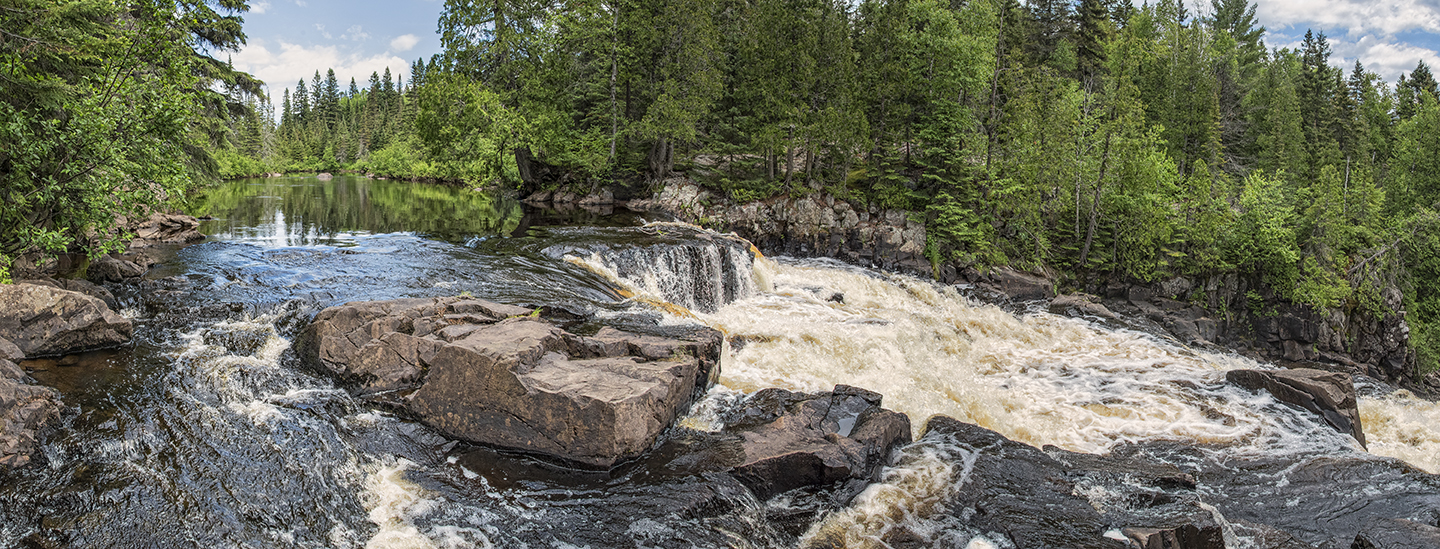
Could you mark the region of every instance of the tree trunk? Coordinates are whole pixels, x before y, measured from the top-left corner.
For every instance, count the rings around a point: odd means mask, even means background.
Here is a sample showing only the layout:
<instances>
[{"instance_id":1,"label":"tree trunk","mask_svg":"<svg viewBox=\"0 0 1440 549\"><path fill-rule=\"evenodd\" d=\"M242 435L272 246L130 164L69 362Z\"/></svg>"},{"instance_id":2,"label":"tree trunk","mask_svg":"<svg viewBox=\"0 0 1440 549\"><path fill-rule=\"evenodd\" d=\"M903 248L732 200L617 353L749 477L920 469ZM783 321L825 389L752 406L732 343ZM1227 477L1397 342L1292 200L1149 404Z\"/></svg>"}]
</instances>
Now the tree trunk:
<instances>
[{"instance_id":1,"label":"tree trunk","mask_svg":"<svg viewBox=\"0 0 1440 549\"><path fill-rule=\"evenodd\" d=\"M538 187L533 168L533 155L528 147L517 147L514 151L517 169L526 189L532 189Z\"/></svg>"},{"instance_id":2,"label":"tree trunk","mask_svg":"<svg viewBox=\"0 0 1440 549\"><path fill-rule=\"evenodd\" d=\"M652 175L655 181L662 181L667 178L673 165L673 146L667 137L658 137L651 149L648 160Z\"/></svg>"},{"instance_id":3,"label":"tree trunk","mask_svg":"<svg viewBox=\"0 0 1440 549\"><path fill-rule=\"evenodd\" d=\"M620 15L620 6L616 3L615 14L612 21L612 71L610 77L610 97L612 116L612 127L607 164L613 164L616 156L616 145L618 133L618 109L616 85L618 74L618 19Z\"/></svg>"},{"instance_id":4,"label":"tree trunk","mask_svg":"<svg viewBox=\"0 0 1440 549\"><path fill-rule=\"evenodd\" d=\"M794 169L794 149L793 145L794 133L794 128L792 125L789 130L789 134L786 145L786 156L785 183L787 187L790 185Z\"/></svg>"},{"instance_id":5,"label":"tree trunk","mask_svg":"<svg viewBox=\"0 0 1440 549\"><path fill-rule=\"evenodd\" d=\"M1112 134L1107 133L1105 145L1097 181L1085 239L1079 263L1079 269L1086 269L1086 261L1093 242L1093 238L1098 218L1099 205L1103 183L1108 162Z\"/></svg>"}]
</instances>

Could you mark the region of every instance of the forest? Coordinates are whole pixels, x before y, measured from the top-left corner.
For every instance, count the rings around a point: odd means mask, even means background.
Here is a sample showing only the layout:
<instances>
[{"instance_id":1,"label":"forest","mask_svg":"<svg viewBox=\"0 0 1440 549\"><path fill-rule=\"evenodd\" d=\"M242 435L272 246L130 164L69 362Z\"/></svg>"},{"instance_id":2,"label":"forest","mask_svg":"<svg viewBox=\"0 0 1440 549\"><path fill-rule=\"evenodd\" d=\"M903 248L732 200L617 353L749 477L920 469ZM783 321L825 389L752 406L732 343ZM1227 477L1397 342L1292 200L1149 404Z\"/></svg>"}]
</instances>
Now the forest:
<instances>
[{"instance_id":1,"label":"forest","mask_svg":"<svg viewBox=\"0 0 1440 549\"><path fill-rule=\"evenodd\" d=\"M340 82L324 69L271 97L214 55L170 55L133 48L146 33L169 33L177 48L221 53L238 34L243 1L221 0L215 18L205 2L148 2L151 12L111 8L72 23L103 27L44 39L94 41L116 55L36 57L15 40L0 41L0 79L26 92L0 99L3 139L66 148L76 158L15 148L0 152L5 202L16 201L13 180L64 188L88 180L85 196L31 200L0 218L0 254L62 249L97 227L98 212L80 222L36 222L71 203L110 193L172 196L209 179L287 172L346 171L523 191L564 186L583 192L616 184L654 189L677 177L689 178L739 201L822 192L859 203L906 209L927 225L932 262L1057 270L1071 286L1106 278L1144 281L1232 273L1262 280L1286 299L1315 306L1382 311L1381 291L1400 287L1422 369L1440 366L1440 115L1435 77L1423 62L1392 83L1358 63L1339 69L1324 33L1309 32L1298 48L1270 48L1248 0L1135 5L1129 0L860 0L446 0L437 27L444 53L414 62L407 75L374 74L365 82ZM165 111L152 131L115 120L114 96ZM120 151L66 140L102 132L133 132ZM39 37L72 22L30 23L7 8L4 23ZM112 6L108 2L65 0L65 6Z\"/></svg>"}]
</instances>

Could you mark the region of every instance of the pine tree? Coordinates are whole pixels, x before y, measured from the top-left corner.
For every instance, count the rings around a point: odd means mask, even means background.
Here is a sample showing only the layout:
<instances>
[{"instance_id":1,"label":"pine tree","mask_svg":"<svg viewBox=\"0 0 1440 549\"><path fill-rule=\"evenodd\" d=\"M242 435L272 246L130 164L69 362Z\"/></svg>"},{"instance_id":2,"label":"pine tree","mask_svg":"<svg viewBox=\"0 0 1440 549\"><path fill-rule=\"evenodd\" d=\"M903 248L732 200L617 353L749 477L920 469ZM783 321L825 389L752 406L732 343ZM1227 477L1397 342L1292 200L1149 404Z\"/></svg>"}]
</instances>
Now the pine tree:
<instances>
[{"instance_id":1,"label":"pine tree","mask_svg":"<svg viewBox=\"0 0 1440 549\"><path fill-rule=\"evenodd\" d=\"M1078 31L1076 38L1080 79L1084 82L1090 81L1099 76L1105 63L1105 45L1111 38L1110 14L1102 0L1081 0L1078 12Z\"/></svg>"}]
</instances>

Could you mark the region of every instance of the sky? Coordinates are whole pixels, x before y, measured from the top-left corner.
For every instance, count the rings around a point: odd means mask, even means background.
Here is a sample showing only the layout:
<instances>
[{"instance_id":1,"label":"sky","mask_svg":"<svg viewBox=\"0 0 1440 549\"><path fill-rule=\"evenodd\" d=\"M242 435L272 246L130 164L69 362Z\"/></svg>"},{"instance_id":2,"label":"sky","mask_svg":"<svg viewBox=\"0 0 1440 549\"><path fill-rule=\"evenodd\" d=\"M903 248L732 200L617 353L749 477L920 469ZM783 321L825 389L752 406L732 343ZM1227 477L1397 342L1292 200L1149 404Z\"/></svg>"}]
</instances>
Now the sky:
<instances>
[{"instance_id":1,"label":"sky","mask_svg":"<svg viewBox=\"0 0 1440 549\"><path fill-rule=\"evenodd\" d=\"M277 105L281 89L295 88L299 79L304 78L308 85L317 69L324 78L326 69L334 68L342 90L347 88L352 77L361 88L367 87L371 72L383 74L387 66L395 76L408 79L412 62L442 51L436 30L438 18L444 4L443 0L250 0L250 12L243 14L247 44L237 52L226 52L237 69L245 71L266 82Z\"/></svg>"},{"instance_id":2,"label":"sky","mask_svg":"<svg viewBox=\"0 0 1440 549\"><path fill-rule=\"evenodd\" d=\"M1325 34L1333 50L1331 63L1349 71L1358 58L1369 72L1374 72L1393 84L1400 74L1411 72L1422 59L1433 70L1440 66L1440 6L1440 0L1258 0L1257 4L1257 20L1268 29L1264 40L1270 48L1298 48L1307 30L1312 29Z\"/></svg>"},{"instance_id":3,"label":"sky","mask_svg":"<svg viewBox=\"0 0 1440 549\"><path fill-rule=\"evenodd\" d=\"M284 88L294 88L298 80L333 67L344 89L352 77L364 88L371 73L391 68L392 73L408 77L411 61L440 52L437 22L444 0L251 0L251 11L244 15L248 44L230 55L235 66L267 82L274 97ZM1440 66L1440 0L1257 0L1257 19L1267 30L1264 40L1270 48L1298 48L1305 32L1310 29L1325 33L1332 47L1332 64L1349 70L1357 60L1392 84L1401 73L1409 73L1421 59L1434 69ZM1193 13L1208 13L1210 0L1199 4L1186 0Z\"/></svg>"}]
</instances>

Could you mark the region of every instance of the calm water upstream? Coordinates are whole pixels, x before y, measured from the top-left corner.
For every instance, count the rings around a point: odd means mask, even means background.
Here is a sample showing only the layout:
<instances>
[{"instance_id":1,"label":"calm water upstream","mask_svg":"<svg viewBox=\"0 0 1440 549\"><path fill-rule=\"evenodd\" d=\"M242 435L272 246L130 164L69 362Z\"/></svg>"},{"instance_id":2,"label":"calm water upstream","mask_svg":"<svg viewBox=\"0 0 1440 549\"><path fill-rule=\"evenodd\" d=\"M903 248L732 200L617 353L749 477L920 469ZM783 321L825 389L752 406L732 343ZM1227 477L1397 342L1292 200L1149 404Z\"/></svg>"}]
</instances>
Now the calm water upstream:
<instances>
[{"instance_id":1,"label":"calm water upstream","mask_svg":"<svg viewBox=\"0 0 1440 549\"><path fill-rule=\"evenodd\" d=\"M136 320L136 341L121 350L86 354L77 365L31 360L32 376L62 391L68 410L62 427L47 440L41 465L0 477L0 547L788 547L836 531L854 547L878 546L883 532L903 525L944 547L1004 547L1005 542L959 524L942 507L947 494L966 488L953 474L976 449L929 442L904 449L903 461L849 506L796 533L770 520L784 501L762 504L746 494L726 495L727 511L699 519L668 512L680 485L704 480L656 474L642 460L607 474L561 474L532 461L449 444L425 428L359 402L295 360L290 340L323 307L356 300L468 294L507 303L553 306L584 323L639 319L663 323L703 323L723 330L730 342L719 385L682 425L698 431L713 428L713 411L761 387L826 391L839 382L882 392L888 407L908 413L917 429L931 415L944 414L985 426L1017 441L1096 453L1135 443L1177 442L1154 456L1217 480L1200 488L1204 498L1234 519L1292 513L1282 523L1325 540L1315 517L1359 521L1376 511L1440 521L1440 480L1428 473L1440 472L1440 406L1363 382L1361 406L1370 452L1303 413L1223 382L1226 369L1269 367L1235 356L1188 349L1162 337L1041 312L1014 314L929 282L824 261L738 257L731 251L682 255L665 251L694 229L652 223L632 213L540 211L468 190L341 177L240 180L209 192L194 209L209 240L183 249L139 283L116 289L126 316ZM1322 490L1293 477L1318 459L1339 462L1361 473L1336 476ZM1236 546L1258 546L1242 533L1231 537Z\"/></svg>"}]
</instances>

